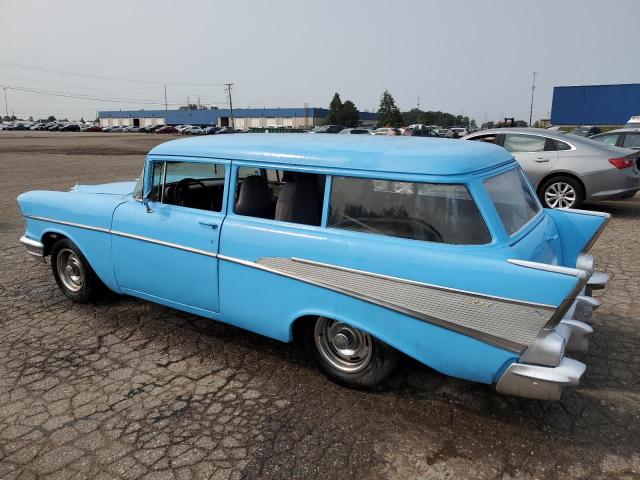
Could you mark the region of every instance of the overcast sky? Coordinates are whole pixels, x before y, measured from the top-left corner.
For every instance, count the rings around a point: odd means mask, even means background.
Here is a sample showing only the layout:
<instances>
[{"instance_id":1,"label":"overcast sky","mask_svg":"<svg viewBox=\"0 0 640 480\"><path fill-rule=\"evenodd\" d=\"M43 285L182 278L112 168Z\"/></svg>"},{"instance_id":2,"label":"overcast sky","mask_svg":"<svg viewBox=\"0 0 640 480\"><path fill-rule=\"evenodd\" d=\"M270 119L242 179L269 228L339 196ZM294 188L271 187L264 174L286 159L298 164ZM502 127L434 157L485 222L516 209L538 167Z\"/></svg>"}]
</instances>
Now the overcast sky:
<instances>
[{"instance_id":1,"label":"overcast sky","mask_svg":"<svg viewBox=\"0 0 640 480\"><path fill-rule=\"evenodd\" d=\"M73 0L44 1L0 0L0 85L7 89L8 110L19 116L93 118L97 110L164 108L163 83L167 84L169 103L184 104L187 100L226 105L223 83L234 82L233 107L301 107L305 105L326 107L335 91L362 109L377 109L381 93L388 88L402 110L416 106L419 96L421 108L468 115L480 122L511 116L528 120L533 70L539 72L534 107L534 119L549 116L554 85L625 83L640 82L639 40L640 0L517 0L395 1L189 1L139 0L129 2ZM115 101L85 100L18 91L15 87L61 94L96 97ZM3 97L0 112L4 115Z\"/></svg>"}]
</instances>

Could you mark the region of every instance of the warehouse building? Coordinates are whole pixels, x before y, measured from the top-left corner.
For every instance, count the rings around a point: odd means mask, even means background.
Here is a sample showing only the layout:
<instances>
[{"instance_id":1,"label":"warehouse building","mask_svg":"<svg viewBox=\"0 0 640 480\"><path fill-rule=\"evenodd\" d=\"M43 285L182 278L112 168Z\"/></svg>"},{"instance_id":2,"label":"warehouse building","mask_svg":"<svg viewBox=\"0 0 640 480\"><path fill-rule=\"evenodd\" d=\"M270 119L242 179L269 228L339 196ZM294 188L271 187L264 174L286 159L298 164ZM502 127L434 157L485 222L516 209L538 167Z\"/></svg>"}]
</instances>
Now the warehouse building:
<instances>
[{"instance_id":1,"label":"warehouse building","mask_svg":"<svg viewBox=\"0 0 640 480\"><path fill-rule=\"evenodd\" d=\"M587 125L616 126L623 125L628 122L630 117L640 115L640 84L614 84L612 85L563 86L554 87L551 116L551 124L556 125Z\"/></svg>"},{"instance_id":2,"label":"warehouse building","mask_svg":"<svg viewBox=\"0 0 640 480\"><path fill-rule=\"evenodd\" d=\"M197 110L148 110L122 111L105 111L97 112L101 127L123 125L129 126L166 125L179 125L184 124L204 126L231 126L231 111L227 109L201 109ZM240 129L259 128L310 128L323 124L330 110L318 108L265 108L259 109L233 109L233 126ZM360 112L360 120L363 125L375 125L377 121L377 113Z\"/></svg>"}]
</instances>

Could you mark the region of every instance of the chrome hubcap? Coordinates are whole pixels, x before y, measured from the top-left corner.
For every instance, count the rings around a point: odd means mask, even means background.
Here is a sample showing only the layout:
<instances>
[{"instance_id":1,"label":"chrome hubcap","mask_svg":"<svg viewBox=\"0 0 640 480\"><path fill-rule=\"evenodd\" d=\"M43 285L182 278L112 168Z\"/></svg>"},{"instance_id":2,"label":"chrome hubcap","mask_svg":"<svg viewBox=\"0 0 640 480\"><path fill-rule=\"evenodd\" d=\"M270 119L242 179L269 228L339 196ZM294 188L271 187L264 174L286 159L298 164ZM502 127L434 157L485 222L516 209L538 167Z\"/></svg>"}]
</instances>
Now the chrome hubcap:
<instances>
[{"instance_id":1,"label":"chrome hubcap","mask_svg":"<svg viewBox=\"0 0 640 480\"><path fill-rule=\"evenodd\" d=\"M372 353L371 336L347 324L322 317L316 321L314 335L315 343L321 355L335 368L346 373L355 373L361 371L369 364Z\"/></svg>"},{"instance_id":2,"label":"chrome hubcap","mask_svg":"<svg viewBox=\"0 0 640 480\"><path fill-rule=\"evenodd\" d=\"M60 280L67 289L73 292L77 292L81 290L84 282L84 271L80 260L72 250L65 248L58 252L57 259L57 270Z\"/></svg>"},{"instance_id":3,"label":"chrome hubcap","mask_svg":"<svg viewBox=\"0 0 640 480\"><path fill-rule=\"evenodd\" d=\"M570 208L576 203L577 193L572 186L564 182L558 182L552 184L546 189L544 197L545 197L545 203L552 208Z\"/></svg>"}]
</instances>

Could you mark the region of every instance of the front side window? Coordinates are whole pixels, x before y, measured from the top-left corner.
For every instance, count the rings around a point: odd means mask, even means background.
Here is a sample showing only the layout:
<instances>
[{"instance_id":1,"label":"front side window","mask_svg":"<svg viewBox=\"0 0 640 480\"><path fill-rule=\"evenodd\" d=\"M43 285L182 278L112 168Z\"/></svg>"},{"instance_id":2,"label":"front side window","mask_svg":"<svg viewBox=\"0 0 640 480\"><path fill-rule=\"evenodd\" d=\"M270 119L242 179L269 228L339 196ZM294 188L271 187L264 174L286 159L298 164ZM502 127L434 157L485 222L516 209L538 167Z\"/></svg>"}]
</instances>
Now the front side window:
<instances>
[{"instance_id":1,"label":"front side window","mask_svg":"<svg viewBox=\"0 0 640 480\"><path fill-rule=\"evenodd\" d=\"M137 200L142 200L143 190L144 166L142 170L142 171L136 181L136 184L133 193L133 198Z\"/></svg>"},{"instance_id":2,"label":"front side window","mask_svg":"<svg viewBox=\"0 0 640 480\"><path fill-rule=\"evenodd\" d=\"M225 166L221 164L188 162L153 162L152 186L149 198L150 200L172 205L217 212L222 211L225 177Z\"/></svg>"},{"instance_id":3,"label":"front side window","mask_svg":"<svg viewBox=\"0 0 640 480\"><path fill-rule=\"evenodd\" d=\"M425 241L453 244L488 244L491 240L490 234L476 204L466 187L462 185L381 180L346 177L333 177L328 226L337 228Z\"/></svg>"},{"instance_id":4,"label":"front side window","mask_svg":"<svg viewBox=\"0 0 640 480\"><path fill-rule=\"evenodd\" d=\"M494 205L506 231L509 235L513 235L535 217L541 209L540 205L535 195L521 170L516 168L491 178L484 181L485 187Z\"/></svg>"},{"instance_id":5,"label":"front side window","mask_svg":"<svg viewBox=\"0 0 640 480\"><path fill-rule=\"evenodd\" d=\"M544 137L530 135L512 134L506 134L503 146L505 149L512 153L523 152L541 152L545 150L546 138Z\"/></svg>"}]
</instances>

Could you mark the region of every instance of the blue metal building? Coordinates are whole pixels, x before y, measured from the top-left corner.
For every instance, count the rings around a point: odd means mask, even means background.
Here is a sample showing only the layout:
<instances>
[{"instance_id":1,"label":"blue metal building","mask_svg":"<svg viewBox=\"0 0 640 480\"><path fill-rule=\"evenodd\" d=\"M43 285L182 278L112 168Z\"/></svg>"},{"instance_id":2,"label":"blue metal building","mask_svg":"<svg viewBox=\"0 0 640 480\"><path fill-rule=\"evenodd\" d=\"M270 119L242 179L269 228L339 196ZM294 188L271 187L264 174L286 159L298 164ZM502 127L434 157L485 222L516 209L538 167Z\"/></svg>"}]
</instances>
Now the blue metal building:
<instances>
[{"instance_id":1,"label":"blue metal building","mask_svg":"<svg viewBox=\"0 0 640 480\"><path fill-rule=\"evenodd\" d=\"M640 115L640 84L614 84L612 85L562 86L554 88L551 115L551 124L556 125L624 125L632 115Z\"/></svg>"},{"instance_id":2,"label":"blue metal building","mask_svg":"<svg viewBox=\"0 0 640 480\"><path fill-rule=\"evenodd\" d=\"M133 125L140 126L157 124L176 125L182 124L229 126L232 112L228 109L202 109L200 110L163 110L99 111L98 115L101 125ZM244 109L233 109L234 127L239 128L252 128L285 127L298 128L311 127L321 124L328 114L329 110L318 108L256 108ZM376 113L360 112L360 121L365 124L374 124L378 118Z\"/></svg>"}]
</instances>

